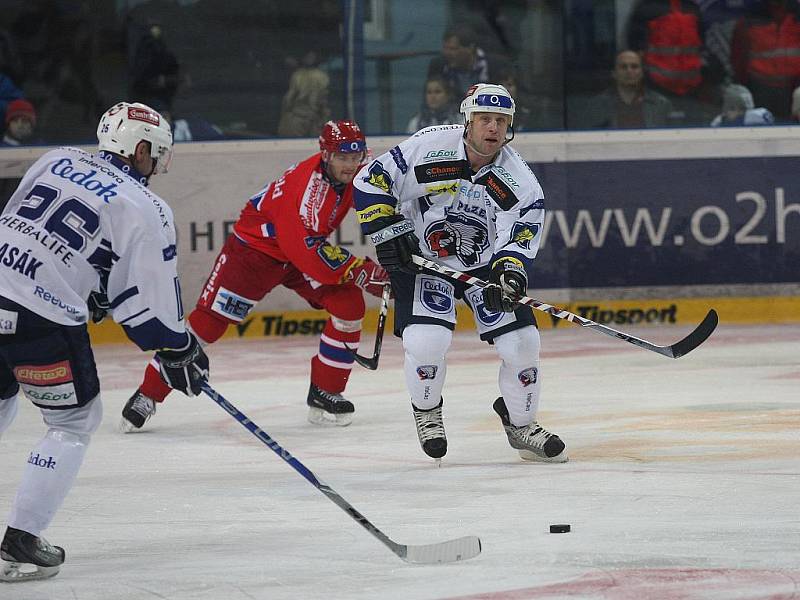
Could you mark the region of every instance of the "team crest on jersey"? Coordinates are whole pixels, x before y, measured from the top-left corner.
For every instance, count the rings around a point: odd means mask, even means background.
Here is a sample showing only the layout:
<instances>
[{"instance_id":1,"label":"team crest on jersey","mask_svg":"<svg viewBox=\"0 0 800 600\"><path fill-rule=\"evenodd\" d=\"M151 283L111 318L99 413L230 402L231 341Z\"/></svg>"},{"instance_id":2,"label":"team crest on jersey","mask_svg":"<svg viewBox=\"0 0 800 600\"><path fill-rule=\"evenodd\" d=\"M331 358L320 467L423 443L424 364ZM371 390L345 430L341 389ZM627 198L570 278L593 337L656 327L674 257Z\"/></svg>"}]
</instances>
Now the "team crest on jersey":
<instances>
[{"instance_id":1,"label":"team crest on jersey","mask_svg":"<svg viewBox=\"0 0 800 600\"><path fill-rule=\"evenodd\" d=\"M425 240L431 250L437 253L437 257L457 256L462 264L467 267L475 266L479 261L481 253L489 247L488 233L484 224L479 220L460 213L449 213L445 220L435 222L426 229Z\"/></svg>"},{"instance_id":2,"label":"team crest on jersey","mask_svg":"<svg viewBox=\"0 0 800 600\"><path fill-rule=\"evenodd\" d=\"M326 242L321 244L317 248L317 253L323 261L331 270L335 270L343 265L351 256L350 252L339 246L333 246Z\"/></svg>"},{"instance_id":3,"label":"team crest on jersey","mask_svg":"<svg viewBox=\"0 0 800 600\"><path fill-rule=\"evenodd\" d=\"M375 187L388 194L390 193L393 185L393 180L380 161L374 161L369 168L367 176L363 178L364 182Z\"/></svg>"},{"instance_id":4,"label":"team crest on jersey","mask_svg":"<svg viewBox=\"0 0 800 600\"><path fill-rule=\"evenodd\" d=\"M539 230L539 224L515 223L512 229L511 237L511 241L524 249L530 249L531 245Z\"/></svg>"},{"instance_id":5,"label":"team crest on jersey","mask_svg":"<svg viewBox=\"0 0 800 600\"><path fill-rule=\"evenodd\" d=\"M538 375L538 370L536 367L532 367L523 370L518 373L518 379L524 387L537 383Z\"/></svg>"},{"instance_id":6,"label":"team crest on jersey","mask_svg":"<svg viewBox=\"0 0 800 600\"><path fill-rule=\"evenodd\" d=\"M421 380L430 380L435 378L437 374L438 370L438 365L423 365L416 368L417 377Z\"/></svg>"},{"instance_id":7,"label":"team crest on jersey","mask_svg":"<svg viewBox=\"0 0 800 600\"><path fill-rule=\"evenodd\" d=\"M449 283L436 278L421 277L419 280L420 299L425 308L434 313L442 314L446 314L450 312L453 306L453 286Z\"/></svg>"}]
</instances>

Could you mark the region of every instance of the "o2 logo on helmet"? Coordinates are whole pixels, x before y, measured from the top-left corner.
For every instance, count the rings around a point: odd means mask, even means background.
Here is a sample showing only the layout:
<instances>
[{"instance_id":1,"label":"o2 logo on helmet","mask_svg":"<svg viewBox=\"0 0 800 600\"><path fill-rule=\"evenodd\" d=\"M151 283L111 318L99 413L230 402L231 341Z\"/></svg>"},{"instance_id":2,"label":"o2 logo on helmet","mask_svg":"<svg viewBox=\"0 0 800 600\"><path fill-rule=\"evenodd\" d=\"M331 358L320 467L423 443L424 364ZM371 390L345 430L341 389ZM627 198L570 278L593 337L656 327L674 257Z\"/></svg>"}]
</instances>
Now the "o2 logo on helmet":
<instances>
[{"instance_id":1,"label":"o2 logo on helmet","mask_svg":"<svg viewBox=\"0 0 800 600\"><path fill-rule=\"evenodd\" d=\"M493 94L480 94L477 99L476 104L480 106L493 106L510 109L512 108L512 101L510 97Z\"/></svg>"}]
</instances>

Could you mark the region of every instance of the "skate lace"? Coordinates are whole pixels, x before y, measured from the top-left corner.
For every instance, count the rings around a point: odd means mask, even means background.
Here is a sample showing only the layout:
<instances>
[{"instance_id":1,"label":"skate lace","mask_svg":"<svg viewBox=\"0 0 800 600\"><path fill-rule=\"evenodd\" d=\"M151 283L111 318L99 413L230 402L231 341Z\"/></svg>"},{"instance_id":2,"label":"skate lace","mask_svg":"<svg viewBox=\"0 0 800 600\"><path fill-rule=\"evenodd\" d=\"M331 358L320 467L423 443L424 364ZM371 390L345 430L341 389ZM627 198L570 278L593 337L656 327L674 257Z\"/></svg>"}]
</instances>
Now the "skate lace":
<instances>
[{"instance_id":1,"label":"skate lace","mask_svg":"<svg viewBox=\"0 0 800 600\"><path fill-rule=\"evenodd\" d=\"M414 410L414 417L420 439L423 443L431 439L444 437L444 431L442 419L441 406L429 411L424 411Z\"/></svg>"},{"instance_id":2,"label":"skate lace","mask_svg":"<svg viewBox=\"0 0 800 600\"><path fill-rule=\"evenodd\" d=\"M520 441L527 445L542 449L547 441L554 435L542 427L535 420L529 425L512 429L512 434Z\"/></svg>"},{"instance_id":3,"label":"skate lace","mask_svg":"<svg viewBox=\"0 0 800 600\"><path fill-rule=\"evenodd\" d=\"M140 393L134 399L131 409L141 415L146 417L154 414L156 410L155 404L152 400Z\"/></svg>"},{"instance_id":4,"label":"skate lace","mask_svg":"<svg viewBox=\"0 0 800 600\"><path fill-rule=\"evenodd\" d=\"M321 389L322 388L317 388L318 394L325 399L330 401L334 403L344 401L344 397L341 394L329 392Z\"/></svg>"}]
</instances>

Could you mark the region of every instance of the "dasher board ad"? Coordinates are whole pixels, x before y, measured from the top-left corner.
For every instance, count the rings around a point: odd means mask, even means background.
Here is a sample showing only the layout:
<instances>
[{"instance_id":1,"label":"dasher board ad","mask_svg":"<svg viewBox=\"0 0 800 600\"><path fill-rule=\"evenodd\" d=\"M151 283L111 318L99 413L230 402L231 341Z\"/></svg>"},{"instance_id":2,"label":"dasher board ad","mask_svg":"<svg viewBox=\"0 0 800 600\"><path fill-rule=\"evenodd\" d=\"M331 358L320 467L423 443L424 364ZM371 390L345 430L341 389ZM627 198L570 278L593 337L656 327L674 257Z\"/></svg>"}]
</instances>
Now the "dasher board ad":
<instances>
[{"instance_id":1,"label":"dasher board ad","mask_svg":"<svg viewBox=\"0 0 800 600\"><path fill-rule=\"evenodd\" d=\"M545 192L546 219L542 229L542 241L531 281L532 288L562 288L720 284L788 283L800 281L800 157L755 157L751 158L709 158L535 163L531 165Z\"/></svg>"}]
</instances>

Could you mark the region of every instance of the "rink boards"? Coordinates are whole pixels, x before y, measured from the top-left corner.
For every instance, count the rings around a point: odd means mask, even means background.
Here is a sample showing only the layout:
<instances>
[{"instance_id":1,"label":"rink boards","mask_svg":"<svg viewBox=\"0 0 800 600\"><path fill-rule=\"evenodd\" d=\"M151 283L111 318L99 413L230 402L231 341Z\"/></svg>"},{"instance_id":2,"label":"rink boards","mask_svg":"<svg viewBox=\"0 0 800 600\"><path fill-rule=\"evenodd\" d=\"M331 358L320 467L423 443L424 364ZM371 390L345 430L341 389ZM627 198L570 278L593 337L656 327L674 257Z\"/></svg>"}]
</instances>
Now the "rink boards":
<instances>
[{"instance_id":1,"label":"rink boards","mask_svg":"<svg viewBox=\"0 0 800 600\"><path fill-rule=\"evenodd\" d=\"M519 134L512 144L539 178L545 191L547 214L536 264L530 282L530 296L619 329L635 324L687 324L699 321L710 306L718 309L723 322L796 322L800 313L800 168L798 133L794 127L744 128ZM318 150L314 138L177 144L169 175L154 178L152 186L173 208L178 237L180 270L185 307L193 307L209 270L247 199L291 164ZM304 335L316 332L325 315L309 310L302 298L280 287L259 303L245 324L226 333L231 337ZM0 177L19 177L47 148L0 149ZM374 255L374 249L361 234L351 213L331 240L356 255ZM373 156L385 152L404 137L369 137ZM98 339L122 339L113 326L105 325L95 330ZM378 299L369 297L365 331L372 330ZM458 327L469 327L469 312L462 309ZM540 328L554 327L549 316L541 314Z\"/></svg>"},{"instance_id":2,"label":"rink boards","mask_svg":"<svg viewBox=\"0 0 800 600\"><path fill-rule=\"evenodd\" d=\"M711 307L718 311L721 324L788 323L800 323L800 296L787 297L723 297L601 301L577 301L557 304L557 306L594 321L625 332L627 328L643 326L696 325L701 321ZM319 336L328 316L324 311L306 310L306 311L254 312L239 324L230 326L224 335L225 339ZM125 341L125 334L119 326L107 319L101 325L90 325L90 334L94 343L112 343ZM534 311L540 329L565 328L575 326L539 311ZM471 311L462 302L457 307L457 331L475 329ZM377 324L377 309L369 309L364 321L362 338L371 345ZM386 335L391 335L393 315L390 309Z\"/></svg>"}]
</instances>

